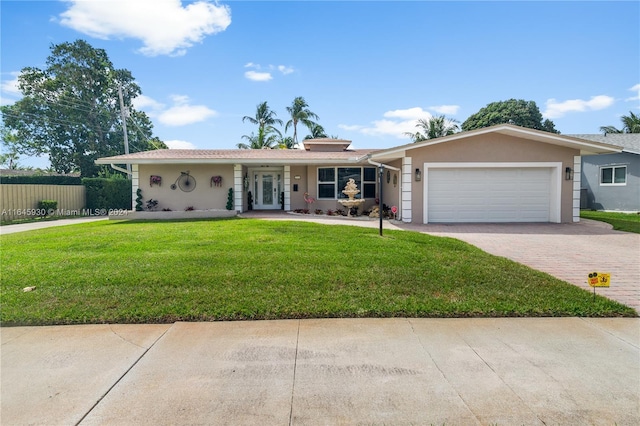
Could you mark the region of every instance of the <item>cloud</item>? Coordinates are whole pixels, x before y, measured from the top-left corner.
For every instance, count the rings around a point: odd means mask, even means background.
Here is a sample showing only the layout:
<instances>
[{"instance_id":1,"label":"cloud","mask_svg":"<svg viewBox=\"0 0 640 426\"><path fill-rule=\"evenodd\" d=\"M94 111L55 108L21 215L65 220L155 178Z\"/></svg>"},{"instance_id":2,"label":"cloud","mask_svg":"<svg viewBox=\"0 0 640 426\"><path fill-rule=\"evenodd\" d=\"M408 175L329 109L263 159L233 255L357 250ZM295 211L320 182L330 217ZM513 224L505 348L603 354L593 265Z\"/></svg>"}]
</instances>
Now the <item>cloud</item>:
<instances>
[{"instance_id":1,"label":"cloud","mask_svg":"<svg viewBox=\"0 0 640 426\"><path fill-rule=\"evenodd\" d=\"M292 73L295 71L293 67L282 65L275 66L273 65L269 65L267 67L270 71L265 71L259 72L262 68L261 64L257 64L252 62L249 62L243 67L248 68L252 68L255 70L246 71L244 74L245 78L254 81L268 81L273 79L272 71L279 71L283 75L287 75Z\"/></svg>"},{"instance_id":2,"label":"cloud","mask_svg":"<svg viewBox=\"0 0 640 426\"><path fill-rule=\"evenodd\" d=\"M294 70L292 67L288 67L283 65L278 65L277 68L283 75L287 75L294 72Z\"/></svg>"},{"instance_id":3,"label":"cloud","mask_svg":"<svg viewBox=\"0 0 640 426\"><path fill-rule=\"evenodd\" d=\"M133 105L135 109L140 110L145 110L148 114L158 110L162 110L165 106L165 105L157 101L152 98L145 95L140 95L133 99Z\"/></svg>"},{"instance_id":4,"label":"cloud","mask_svg":"<svg viewBox=\"0 0 640 426\"><path fill-rule=\"evenodd\" d=\"M270 72L259 72L251 70L244 73L245 77L250 80L255 81L268 81L272 79L273 78Z\"/></svg>"},{"instance_id":5,"label":"cloud","mask_svg":"<svg viewBox=\"0 0 640 426\"><path fill-rule=\"evenodd\" d=\"M627 90L634 92L635 92L636 95L625 99L625 101L635 101L640 100L640 84L637 84Z\"/></svg>"},{"instance_id":6,"label":"cloud","mask_svg":"<svg viewBox=\"0 0 640 426\"><path fill-rule=\"evenodd\" d=\"M163 124L169 126L182 126L203 121L210 117L216 116L217 112L203 105L189 105L189 97L182 95L174 95L172 98L174 105L161 113L158 117L158 120Z\"/></svg>"},{"instance_id":7,"label":"cloud","mask_svg":"<svg viewBox=\"0 0 640 426\"><path fill-rule=\"evenodd\" d=\"M185 141L181 140L169 140L164 142L168 147L170 149L198 149L195 145L190 142Z\"/></svg>"},{"instance_id":8,"label":"cloud","mask_svg":"<svg viewBox=\"0 0 640 426\"><path fill-rule=\"evenodd\" d=\"M363 134L374 136L393 136L400 139L408 138L404 133L414 133L417 131L416 126L418 120L421 119L429 120L433 115L419 107L413 107L413 108L393 110L385 112L382 120L374 120L369 126L339 124L339 128L350 131L356 131Z\"/></svg>"},{"instance_id":9,"label":"cloud","mask_svg":"<svg viewBox=\"0 0 640 426\"><path fill-rule=\"evenodd\" d=\"M168 55L179 56L185 54L187 49L197 43L201 43L205 37L225 30L231 24L231 11L228 6L215 4L202 0L183 6L181 0L126 0L104 1L66 0L71 6L59 16L60 24L87 35L101 39L120 38L132 38L142 40L143 46L139 51L146 56Z\"/></svg>"},{"instance_id":10,"label":"cloud","mask_svg":"<svg viewBox=\"0 0 640 426\"><path fill-rule=\"evenodd\" d=\"M460 107L459 105L441 105L439 106L430 106L428 109L433 111L439 114L448 115L456 115Z\"/></svg>"},{"instance_id":11,"label":"cloud","mask_svg":"<svg viewBox=\"0 0 640 426\"><path fill-rule=\"evenodd\" d=\"M18 76L21 74L18 72L9 72L12 78L8 80L3 80L1 86L2 92L13 96L21 96L22 94L18 86Z\"/></svg>"},{"instance_id":12,"label":"cloud","mask_svg":"<svg viewBox=\"0 0 640 426\"><path fill-rule=\"evenodd\" d=\"M19 72L12 72L8 73L2 73L4 74L8 74L12 77L9 79L2 79L0 86L0 90L1 94L0 99L0 105L10 105L14 103L18 98L22 97L22 93L18 86L18 80Z\"/></svg>"},{"instance_id":13,"label":"cloud","mask_svg":"<svg viewBox=\"0 0 640 426\"><path fill-rule=\"evenodd\" d=\"M579 112L599 110L609 107L614 103L615 99L612 97L605 95L597 95L599 96L594 96L588 101L580 99L568 100L561 102L559 102L552 98L546 101L546 110L541 114L546 118L558 118L563 117L566 113L575 112Z\"/></svg>"}]
</instances>

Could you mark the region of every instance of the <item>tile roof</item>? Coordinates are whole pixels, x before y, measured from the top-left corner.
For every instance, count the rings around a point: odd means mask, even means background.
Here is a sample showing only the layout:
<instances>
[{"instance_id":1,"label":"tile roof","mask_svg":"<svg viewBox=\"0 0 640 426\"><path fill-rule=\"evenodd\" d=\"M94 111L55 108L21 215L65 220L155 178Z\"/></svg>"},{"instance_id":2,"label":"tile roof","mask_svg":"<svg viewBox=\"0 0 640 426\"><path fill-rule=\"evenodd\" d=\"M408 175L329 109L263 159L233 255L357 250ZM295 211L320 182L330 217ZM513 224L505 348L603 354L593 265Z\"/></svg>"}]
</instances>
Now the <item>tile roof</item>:
<instances>
[{"instance_id":1,"label":"tile roof","mask_svg":"<svg viewBox=\"0 0 640 426\"><path fill-rule=\"evenodd\" d=\"M370 149L351 150L334 152L310 151L295 149L284 150L276 149L255 150L249 149L245 150L241 149L213 150L199 149L162 149L109 157L100 158L96 163L101 164L115 163L119 164L128 163L173 163L197 162L212 163L227 163L235 161L250 162L291 163L318 163L339 161L344 162L355 162L374 150Z\"/></svg>"},{"instance_id":2,"label":"tile roof","mask_svg":"<svg viewBox=\"0 0 640 426\"><path fill-rule=\"evenodd\" d=\"M628 152L636 154L640 154L640 134L636 133L610 133L605 135L601 134L576 134L566 135L573 137L602 143L606 143L618 146L623 148L623 152Z\"/></svg>"}]
</instances>

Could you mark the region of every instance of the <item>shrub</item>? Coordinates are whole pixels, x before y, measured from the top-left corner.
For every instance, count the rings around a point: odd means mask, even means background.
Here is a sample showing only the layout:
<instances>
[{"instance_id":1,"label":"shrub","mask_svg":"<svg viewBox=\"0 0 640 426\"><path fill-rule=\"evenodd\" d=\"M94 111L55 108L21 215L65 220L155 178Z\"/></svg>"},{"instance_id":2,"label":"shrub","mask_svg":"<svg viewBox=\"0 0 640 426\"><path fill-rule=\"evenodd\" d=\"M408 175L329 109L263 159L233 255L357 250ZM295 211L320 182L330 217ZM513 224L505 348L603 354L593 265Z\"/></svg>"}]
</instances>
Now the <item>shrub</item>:
<instances>
[{"instance_id":1,"label":"shrub","mask_svg":"<svg viewBox=\"0 0 640 426\"><path fill-rule=\"evenodd\" d=\"M52 176L44 175L30 175L28 176L0 176L0 183L5 184L35 184L58 185L81 185L82 178L75 176L60 176L56 175Z\"/></svg>"},{"instance_id":2,"label":"shrub","mask_svg":"<svg viewBox=\"0 0 640 426\"><path fill-rule=\"evenodd\" d=\"M86 188L86 207L89 209L123 209L127 210L131 208L131 180L122 179L87 178L83 178L82 183Z\"/></svg>"},{"instance_id":3,"label":"shrub","mask_svg":"<svg viewBox=\"0 0 640 426\"><path fill-rule=\"evenodd\" d=\"M136 192L136 201L135 210L138 211L143 211L142 192L142 191L139 187Z\"/></svg>"},{"instance_id":4,"label":"shrub","mask_svg":"<svg viewBox=\"0 0 640 426\"><path fill-rule=\"evenodd\" d=\"M228 210L232 210L233 208L233 189L231 188L229 188L228 193L228 198L226 206L227 211Z\"/></svg>"},{"instance_id":5,"label":"shrub","mask_svg":"<svg viewBox=\"0 0 640 426\"><path fill-rule=\"evenodd\" d=\"M57 210L58 202L55 200L42 200L38 202L38 209L44 212L43 216L46 216L50 210L54 210L53 211Z\"/></svg>"},{"instance_id":6,"label":"shrub","mask_svg":"<svg viewBox=\"0 0 640 426\"><path fill-rule=\"evenodd\" d=\"M315 209L314 213L317 215L322 215L324 213L322 209Z\"/></svg>"}]
</instances>

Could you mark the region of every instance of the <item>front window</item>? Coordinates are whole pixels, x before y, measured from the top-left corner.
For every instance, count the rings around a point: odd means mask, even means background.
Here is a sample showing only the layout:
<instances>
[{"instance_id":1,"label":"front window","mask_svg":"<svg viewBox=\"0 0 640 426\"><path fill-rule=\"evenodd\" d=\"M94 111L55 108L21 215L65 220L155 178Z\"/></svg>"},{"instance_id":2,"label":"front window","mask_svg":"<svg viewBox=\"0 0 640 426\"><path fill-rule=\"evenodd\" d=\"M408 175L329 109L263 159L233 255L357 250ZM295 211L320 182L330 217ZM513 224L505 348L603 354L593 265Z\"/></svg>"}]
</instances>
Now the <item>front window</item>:
<instances>
[{"instance_id":1,"label":"front window","mask_svg":"<svg viewBox=\"0 0 640 426\"><path fill-rule=\"evenodd\" d=\"M600 185L626 185L627 166L610 166L608 167L602 167L600 173Z\"/></svg>"},{"instance_id":2,"label":"front window","mask_svg":"<svg viewBox=\"0 0 640 426\"><path fill-rule=\"evenodd\" d=\"M349 179L353 178L360 192L355 198L375 198L376 190L376 169L372 167L329 167L327 168L318 168L318 199L341 199L348 198L342 192Z\"/></svg>"}]
</instances>

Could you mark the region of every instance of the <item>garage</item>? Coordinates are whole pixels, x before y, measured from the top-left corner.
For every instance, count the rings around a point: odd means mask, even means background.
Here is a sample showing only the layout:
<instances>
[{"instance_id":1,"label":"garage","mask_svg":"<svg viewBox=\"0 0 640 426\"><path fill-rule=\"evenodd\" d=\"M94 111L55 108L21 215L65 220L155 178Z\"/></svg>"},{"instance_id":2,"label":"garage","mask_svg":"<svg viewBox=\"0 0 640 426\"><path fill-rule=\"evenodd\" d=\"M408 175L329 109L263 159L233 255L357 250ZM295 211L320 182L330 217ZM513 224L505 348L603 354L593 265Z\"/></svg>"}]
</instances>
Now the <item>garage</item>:
<instances>
[{"instance_id":1,"label":"garage","mask_svg":"<svg viewBox=\"0 0 640 426\"><path fill-rule=\"evenodd\" d=\"M557 165L529 163L517 164L474 163L465 165L455 164L425 164L427 179L425 186L425 223L471 223L520 222L559 222L559 178Z\"/></svg>"}]
</instances>

